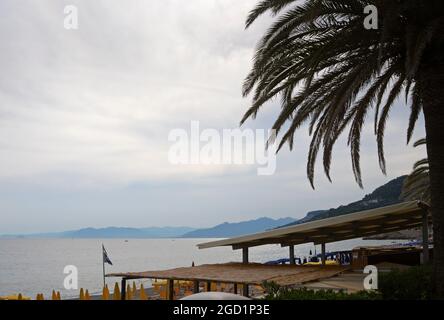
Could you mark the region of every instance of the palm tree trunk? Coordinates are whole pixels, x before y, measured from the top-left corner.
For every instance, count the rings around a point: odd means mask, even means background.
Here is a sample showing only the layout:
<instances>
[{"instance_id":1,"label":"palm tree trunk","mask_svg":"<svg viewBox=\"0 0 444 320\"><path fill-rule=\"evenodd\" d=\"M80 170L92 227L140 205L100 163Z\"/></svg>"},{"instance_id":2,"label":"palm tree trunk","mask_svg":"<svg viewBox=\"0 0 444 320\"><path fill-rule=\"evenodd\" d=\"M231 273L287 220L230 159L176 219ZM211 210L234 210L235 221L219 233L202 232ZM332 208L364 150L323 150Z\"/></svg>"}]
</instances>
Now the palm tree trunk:
<instances>
[{"instance_id":1,"label":"palm tree trunk","mask_svg":"<svg viewBox=\"0 0 444 320\"><path fill-rule=\"evenodd\" d=\"M444 65L438 66L436 65L432 68L428 68L422 73L423 77L420 78L426 129L427 148L430 170L431 198L431 211L433 223L434 250L433 255L433 279L435 295L439 298L444 298Z\"/></svg>"}]
</instances>

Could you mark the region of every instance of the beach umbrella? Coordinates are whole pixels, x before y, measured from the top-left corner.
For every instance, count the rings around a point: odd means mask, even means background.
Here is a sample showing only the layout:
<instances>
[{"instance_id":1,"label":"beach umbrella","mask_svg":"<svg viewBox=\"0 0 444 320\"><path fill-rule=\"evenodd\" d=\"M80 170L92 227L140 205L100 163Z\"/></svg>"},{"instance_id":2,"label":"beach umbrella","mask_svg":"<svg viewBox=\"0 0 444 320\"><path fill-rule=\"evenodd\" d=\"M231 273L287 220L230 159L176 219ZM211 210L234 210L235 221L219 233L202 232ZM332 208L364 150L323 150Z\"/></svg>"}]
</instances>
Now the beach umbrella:
<instances>
[{"instance_id":1,"label":"beach umbrella","mask_svg":"<svg viewBox=\"0 0 444 320\"><path fill-rule=\"evenodd\" d=\"M126 291L126 300L131 300L132 298L132 294L130 284L127 284Z\"/></svg>"},{"instance_id":2,"label":"beach umbrella","mask_svg":"<svg viewBox=\"0 0 444 320\"><path fill-rule=\"evenodd\" d=\"M119 286L117 282L116 282L114 287L113 296L113 300L121 300L121 298Z\"/></svg>"},{"instance_id":3,"label":"beach umbrella","mask_svg":"<svg viewBox=\"0 0 444 320\"><path fill-rule=\"evenodd\" d=\"M109 290L107 285L105 285L104 289L103 287L102 296L102 300L109 300Z\"/></svg>"},{"instance_id":4,"label":"beach umbrella","mask_svg":"<svg viewBox=\"0 0 444 320\"><path fill-rule=\"evenodd\" d=\"M82 287L80 290L79 296L79 300L84 300L85 298L84 291Z\"/></svg>"},{"instance_id":5,"label":"beach umbrella","mask_svg":"<svg viewBox=\"0 0 444 320\"><path fill-rule=\"evenodd\" d=\"M32 300L28 297L24 296L20 293L17 295L1 296L0 295L0 300Z\"/></svg>"},{"instance_id":6,"label":"beach umbrella","mask_svg":"<svg viewBox=\"0 0 444 320\"><path fill-rule=\"evenodd\" d=\"M137 288L134 280L133 282L132 289L132 293L133 297L136 297L137 292Z\"/></svg>"},{"instance_id":7,"label":"beach umbrella","mask_svg":"<svg viewBox=\"0 0 444 320\"><path fill-rule=\"evenodd\" d=\"M91 299L88 289L86 289L85 294L84 300L91 300Z\"/></svg>"},{"instance_id":8,"label":"beach umbrella","mask_svg":"<svg viewBox=\"0 0 444 320\"><path fill-rule=\"evenodd\" d=\"M52 300L57 300L57 296L55 290L52 290Z\"/></svg>"},{"instance_id":9,"label":"beach umbrella","mask_svg":"<svg viewBox=\"0 0 444 320\"><path fill-rule=\"evenodd\" d=\"M141 284L140 289L140 300L148 300L147 297L145 290L143 286L143 284Z\"/></svg>"}]
</instances>

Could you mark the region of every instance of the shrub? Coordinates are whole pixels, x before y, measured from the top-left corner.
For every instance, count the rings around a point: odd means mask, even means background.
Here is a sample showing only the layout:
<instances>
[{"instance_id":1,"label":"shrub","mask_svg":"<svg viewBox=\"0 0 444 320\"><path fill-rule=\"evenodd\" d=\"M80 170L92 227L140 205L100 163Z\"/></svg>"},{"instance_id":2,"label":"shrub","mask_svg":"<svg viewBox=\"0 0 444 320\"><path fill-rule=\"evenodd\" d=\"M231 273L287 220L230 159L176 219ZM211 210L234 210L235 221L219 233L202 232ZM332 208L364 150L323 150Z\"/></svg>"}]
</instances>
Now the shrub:
<instances>
[{"instance_id":1,"label":"shrub","mask_svg":"<svg viewBox=\"0 0 444 320\"><path fill-rule=\"evenodd\" d=\"M265 298L267 300L377 300L381 298L380 294L376 292L365 291L361 291L354 293L347 293L344 291L322 290L313 290L305 288L294 288L280 287L274 283L265 283L264 286L266 290L267 294Z\"/></svg>"},{"instance_id":2,"label":"shrub","mask_svg":"<svg viewBox=\"0 0 444 320\"><path fill-rule=\"evenodd\" d=\"M432 298L432 270L430 266L419 266L415 267L411 267L405 270L396 270L386 273L379 273L378 285L379 291L361 291L354 293L348 293L344 291L322 290L313 290L305 288L295 288L281 287L275 283L271 282L267 282L263 284L267 294L265 300L381 300L424 300Z\"/></svg>"},{"instance_id":3,"label":"shrub","mask_svg":"<svg viewBox=\"0 0 444 320\"><path fill-rule=\"evenodd\" d=\"M402 271L398 270L394 270L388 273L380 274L378 281L378 287L383 299L388 300L417 300L432 299L432 268L429 266L416 266Z\"/></svg>"}]
</instances>

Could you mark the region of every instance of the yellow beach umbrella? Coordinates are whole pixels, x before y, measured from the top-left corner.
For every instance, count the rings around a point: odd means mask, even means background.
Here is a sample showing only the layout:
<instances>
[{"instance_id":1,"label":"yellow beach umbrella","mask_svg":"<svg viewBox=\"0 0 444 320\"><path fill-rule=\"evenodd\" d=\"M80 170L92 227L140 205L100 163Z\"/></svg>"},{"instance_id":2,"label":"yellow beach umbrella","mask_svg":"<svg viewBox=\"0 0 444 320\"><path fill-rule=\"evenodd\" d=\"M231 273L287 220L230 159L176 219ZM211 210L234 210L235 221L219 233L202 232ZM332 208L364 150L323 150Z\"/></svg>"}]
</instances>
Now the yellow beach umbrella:
<instances>
[{"instance_id":1,"label":"yellow beach umbrella","mask_svg":"<svg viewBox=\"0 0 444 320\"><path fill-rule=\"evenodd\" d=\"M127 283L126 292L126 300L131 300L132 298L131 286L128 284Z\"/></svg>"},{"instance_id":2,"label":"yellow beach umbrella","mask_svg":"<svg viewBox=\"0 0 444 320\"><path fill-rule=\"evenodd\" d=\"M103 289L102 296L102 300L109 300L109 290L107 285L105 285L105 287Z\"/></svg>"},{"instance_id":3,"label":"yellow beach umbrella","mask_svg":"<svg viewBox=\"0 0 444 320\"><path fill-rule=\"evenodd\" d=\"M132 293L133 297L135 297L137 292L137 289L135 281L133 281L132 288Z\"/></svg>"},{"instance_id":4,"label":"yellow beach umbrella","mask_svg":"<svg viewBox=\"0 0 444 320\"><path fill-rule=\"evenodd\" d=\"M114 287L113 296L113 300L121 300L121 298L119 286L117 282L116 282Z\"/></svg>"},{"instance_id":5,"label":"yellow beach umbrella","mask_svg":"<svg viewBox=\"0 0 444 320\"><path fill-rule=\"evenodd\" d=\"M29 297L24 296L20 293L16 295L0 296L0 300L31 300L31 298Z\"/></svg>"},{"instance_id":6,"label":"yellow beach umbrella","mask_svg":"<svg viewBox=\"0 0 444 320\"><path fill-rule=\"evenodd\" d=\"M148 300L146 293L144 289L143 284L141 284L140 289L140 300Z\"/></svg>"}]
</instances>

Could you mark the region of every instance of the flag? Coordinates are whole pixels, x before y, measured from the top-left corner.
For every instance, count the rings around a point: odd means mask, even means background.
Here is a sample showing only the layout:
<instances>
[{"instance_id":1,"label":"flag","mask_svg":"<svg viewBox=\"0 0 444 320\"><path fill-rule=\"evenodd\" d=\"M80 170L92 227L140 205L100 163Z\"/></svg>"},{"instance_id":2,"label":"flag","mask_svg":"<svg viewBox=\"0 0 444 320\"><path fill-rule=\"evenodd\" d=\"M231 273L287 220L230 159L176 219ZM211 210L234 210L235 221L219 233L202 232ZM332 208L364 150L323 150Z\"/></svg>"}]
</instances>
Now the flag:
<instances>
[{"instance_id":1,"label":"flag","mask_svg":"<svg viewBox=\"0 0 444 320\"><path fill-rule=\"evenodd\" d=\"M106 250L103 244L102 243L103 259L103 263L107 263L111 265L113 265L107 254Z\"/></svg>"}]
</instances>

